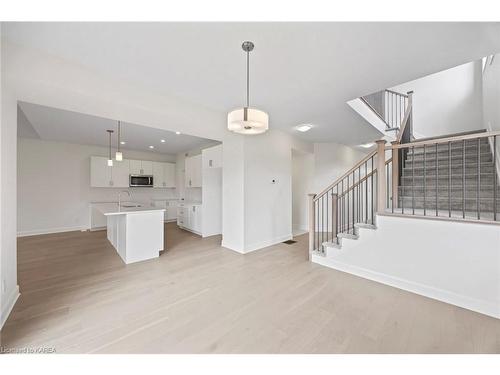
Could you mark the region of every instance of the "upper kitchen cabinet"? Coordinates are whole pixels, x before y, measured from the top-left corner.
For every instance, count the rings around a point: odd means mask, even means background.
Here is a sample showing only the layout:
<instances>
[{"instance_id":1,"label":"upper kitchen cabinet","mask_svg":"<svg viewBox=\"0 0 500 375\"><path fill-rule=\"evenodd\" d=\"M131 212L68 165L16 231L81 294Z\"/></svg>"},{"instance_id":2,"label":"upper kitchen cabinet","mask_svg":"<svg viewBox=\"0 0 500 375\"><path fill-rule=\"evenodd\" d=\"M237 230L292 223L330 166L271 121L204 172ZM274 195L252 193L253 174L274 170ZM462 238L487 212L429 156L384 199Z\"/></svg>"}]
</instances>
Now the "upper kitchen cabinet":
<instances>
[{"instance_id":1,"label":"upper kitchen cabinet","mask_svg":"<svg viewBox=\"0 0 500 375\"><path fill-rule=\"evenodd\" d=\"M176 188L175 173L175 164L171 163L163 162L153 162L152 165L154 187L159 188Z\"/></svg>"},{"instance_id":2,"label":"upper kitchen cabinet","mask_svg":"<svg viewBox=\"0 0 500 375\"><path fill-rule=\"evenodd\" d=\"M218 145L212 147L206 148L202 150L202 163L203 169L208 168L222 168L222 145Z\"/></svg>"},{"instance_id":3,"label":"upper kitchen cabinet","mask_svg":"<svg viewBox=\"0 0 500 375\"><path fill-rule=\"evenodd\" d=\"M185 158L185 187L202 187L202 156L203 155L199 154L194 156L188 157Z\"/></svg>"},{"instance_id":4,"label":"upper kitchen cabinet","mask_svg":"<svg viewBox=\"0 0 500 375\"><path fill-rule=\"evenodd\" d=\"M130 164L130 172L128 173L135 175L153 175L153 162L151 161L137 160L129 160Z\"/></svg>"},{"instance_id":5,"label":"upper kitchen cabinet","mask_svg":"<svg viewBox=\"0 0 500 375\"><path fill-rule=\"evenodd\" d=\"M115 187L119 188L124 187L128 187L129 183L128 179L129 175L129 165L128 161L124 160L120 162L114 161L112 167L107 165L107 157L92 156L90 162L90 183L91 187Z\"/></svg>"},{"instance_id":6,"label":"upper kitchen cabinet","mask_svg":"<svg viewBox=\"0 0 500 375\"><path fill-rule=\"evenodd\" d=\"M112 175L113 186L122 188L123 187L129 187L129 160L125 160L119 161L113 160Z\"/></svg>"}]
</instances>

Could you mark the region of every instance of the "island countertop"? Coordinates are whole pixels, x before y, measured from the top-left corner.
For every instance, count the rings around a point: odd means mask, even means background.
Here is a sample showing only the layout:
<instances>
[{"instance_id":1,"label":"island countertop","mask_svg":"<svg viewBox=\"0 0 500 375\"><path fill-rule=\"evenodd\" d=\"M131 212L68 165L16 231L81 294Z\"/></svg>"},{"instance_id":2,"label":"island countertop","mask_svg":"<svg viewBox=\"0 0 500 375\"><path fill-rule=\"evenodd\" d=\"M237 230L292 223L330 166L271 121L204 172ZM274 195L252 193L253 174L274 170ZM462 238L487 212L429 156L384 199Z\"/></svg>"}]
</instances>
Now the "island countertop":
<instances>
[{"instance_id":1,"label":"island countertop","mask_svg":"<svg viewBox=\"0 0 500 375\"><path fill-rule=\"evenodd\" d=\"M110 208L103 208L99 208L99 210L106 216L121 215L138 214L158 212L165 212L165 208L145 207L121 207L120 209L116 208L108 209Z\"/></svg>"}]
</instances>

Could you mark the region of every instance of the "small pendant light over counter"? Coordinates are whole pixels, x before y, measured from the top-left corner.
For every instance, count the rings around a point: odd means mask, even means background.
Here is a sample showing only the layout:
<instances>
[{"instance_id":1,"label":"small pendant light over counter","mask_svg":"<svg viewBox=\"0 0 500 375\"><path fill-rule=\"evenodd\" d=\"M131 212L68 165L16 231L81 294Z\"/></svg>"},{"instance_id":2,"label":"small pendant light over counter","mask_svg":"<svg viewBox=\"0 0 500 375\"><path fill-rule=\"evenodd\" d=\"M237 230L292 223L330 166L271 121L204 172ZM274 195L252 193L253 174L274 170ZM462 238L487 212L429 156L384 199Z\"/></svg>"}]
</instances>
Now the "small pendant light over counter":
<instances>
[{"instance_id":1,"label":"small pendant light over counter","mask_svg":"<svg viewBox=\"0 0 500 375\"><path fill-rule=\"evenodd\" d=\"M241 48L247 53L247 71L246 82L247 86L246 97L246 106L242 108L231 111L228 115L228 130L241 134L252 135L264 133L268 130L269 117L267 113L257 109L249 107L249 54L254 48L254 44L250 41L244 41Z\"/></svg>"},{"instance_id":2,"label":"small pendant light over counter","mask_svg":"<svg viewBox=\"0 0 500 375\"><path fill-rule=\"evenodd\" d=\"M107 130L107 131L109 134L109 155L107 163L108 166L111 167L113 166L112 152L111 147L111 141L113 130Z\"/></svg>"},{"instance_id":3,"label":"small pendant light over counter","mask_svg":"<svg viewBox=\"0 0 500 375\"><path fill-rule=\"evenodd\" d=\"M115 154L115 157L116 161L122 161L123 159L123 155L121 151L120 152L121 138L121 123L122 122L118 121L118 131L117 133L118 137L117 150Z\"/></svg>"}]
</instances>

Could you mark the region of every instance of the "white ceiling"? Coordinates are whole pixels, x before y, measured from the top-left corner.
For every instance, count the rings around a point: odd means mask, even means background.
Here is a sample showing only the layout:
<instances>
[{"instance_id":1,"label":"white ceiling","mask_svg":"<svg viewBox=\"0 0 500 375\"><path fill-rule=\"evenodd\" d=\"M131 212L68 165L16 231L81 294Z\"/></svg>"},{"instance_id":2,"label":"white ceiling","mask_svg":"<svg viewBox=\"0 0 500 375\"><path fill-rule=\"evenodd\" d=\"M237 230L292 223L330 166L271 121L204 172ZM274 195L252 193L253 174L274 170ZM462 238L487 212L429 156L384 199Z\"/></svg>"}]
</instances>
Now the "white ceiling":
<instances>
[{"instance_id":1,"label":"white ceiling","mask_svg":"<svg viewBox=\"0 0 500 375\"><path fill-rule=\"evenodd\" d=\"M115 131L112 137L113 148L117 148L117 121L64 110L56 109L29 103L21 102L19 106L20 110L18 133L19 137L34 138L46 140L108 147L109 136L106 130L111 129ZM166 154L174 154L213 145L216 141L182 134L178 135L174 132L122 122L121 127L121 139L127 143L121 146L124 150L133 150L154 152ZM155 149L149 149L150 144ZM161 142L162 138L165 142Z\"/></svg>"},{"instance_id":2,"label":"white ceiling","mask_svg":"<svg viewBox=\"0 0 500 375\"><path fill-rule=\"evenodd\" d=\"M104 75L142 85L154 92L172 95L225 113L244 104L245 88L245 56L240 46L243 40L253 40L256 46L251 55L251 105L267 111L270 116L270 126L288 131L305 140L314 141L334 141L355 145L371 140L378 134L346 104L348 100L477 59L500 50L500 23L52 23L7 23L2 36L11 42L38 49L76 63ZM293 128L300 123L311 123L316 126L308 133L298 133Z\"/></svg>"}]
</instances>

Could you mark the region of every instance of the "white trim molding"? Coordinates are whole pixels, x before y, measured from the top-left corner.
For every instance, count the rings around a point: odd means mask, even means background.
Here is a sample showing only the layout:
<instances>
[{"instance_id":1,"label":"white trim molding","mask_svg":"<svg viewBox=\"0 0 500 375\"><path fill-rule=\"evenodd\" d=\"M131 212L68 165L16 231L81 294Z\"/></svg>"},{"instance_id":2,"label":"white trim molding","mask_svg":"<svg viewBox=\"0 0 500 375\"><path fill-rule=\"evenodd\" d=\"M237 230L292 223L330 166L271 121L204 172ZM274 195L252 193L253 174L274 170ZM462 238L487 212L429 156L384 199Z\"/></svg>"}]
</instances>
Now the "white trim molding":
<instances>
[{"instance_id":1,"label":"white trim molding","mask_svg":"<svg viewBox=\"0 0 500 375\"><path fill-rule=\"evenodd\" d=\"M6 300L2 301L0 320L0 329L2 328L11 312L20 295L19 290L19 285L16 285L16 286Z\"/></svg>"},{"instance_id":2,"label":"white trim molding","mask_svg":"<svg viewBox=\"0 0 500 375\"><path fill-rule=\"evenodd\" d=\"M49 234L60 233L75 231L85 231L90 230L90 228L86 226L74 226L76 227L71 227L51 228L34 230L26 231L21 231L17 233L17 237L21 237L37 235Z\"/></svg>"},{"instance_id":3,"label":"white trim molding","mask_svg":"<svg viewBox=\"0 0 500 375\"><path fill-rule=\"evenodd\" d=\"M494 302L476 299L441 289L396 277L386 274L380 273L367 269L339 262L329 258L313 254L312 262L343 272L358 276L363 278L430 298L436 300L454 305L496 318L500 319L500 306Z\"/></svg>"}]
</instances>

